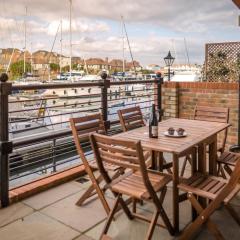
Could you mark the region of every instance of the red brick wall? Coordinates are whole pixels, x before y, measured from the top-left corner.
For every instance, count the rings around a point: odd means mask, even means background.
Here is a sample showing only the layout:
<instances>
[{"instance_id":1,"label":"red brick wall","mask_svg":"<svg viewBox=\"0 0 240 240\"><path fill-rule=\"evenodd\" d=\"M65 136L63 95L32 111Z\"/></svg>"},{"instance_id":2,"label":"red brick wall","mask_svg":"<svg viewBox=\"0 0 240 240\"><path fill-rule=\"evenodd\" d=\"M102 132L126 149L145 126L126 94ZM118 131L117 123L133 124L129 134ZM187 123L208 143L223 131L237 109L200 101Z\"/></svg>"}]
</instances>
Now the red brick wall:
<instances>
[{"instance_id":1,"label":"red brick wall","mask_svg":"<svg viewBox=\"0 0 240 240\"><path fill-rule=\"evenodd\" d=\"M234 83L214 83L210 82L204 83L183 83L185 82L177 83L168 83L164 83L163 90L163 107L166 113L171 105L172 104L178 107L170 107L171 110L176 108L176 116L183 118L192 119L194 111L196 104L204 106L229 107L230 111L230 122L232 125L229 129L227 141L227 146L237 143L237 130L238 108L238 84ZM178 92L178 98L175 102L166 100L166 96L172 91ZM167 117L172 117L170 116L164 116Z\"/></svg>"}]
</instances>

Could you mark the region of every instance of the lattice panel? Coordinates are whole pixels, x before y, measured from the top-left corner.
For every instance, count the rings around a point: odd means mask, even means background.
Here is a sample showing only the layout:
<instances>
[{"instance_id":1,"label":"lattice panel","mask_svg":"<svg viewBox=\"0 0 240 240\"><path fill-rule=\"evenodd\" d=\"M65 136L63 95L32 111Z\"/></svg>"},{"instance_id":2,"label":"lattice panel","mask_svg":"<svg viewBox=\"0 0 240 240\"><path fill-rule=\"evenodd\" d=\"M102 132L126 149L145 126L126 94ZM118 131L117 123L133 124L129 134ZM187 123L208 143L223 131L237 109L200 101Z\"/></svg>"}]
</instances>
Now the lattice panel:
<instances>
[{"instance_id":1,"label":"lattice panel","mask_svg":"<svg viewBox=\"0 0 240 240\"><path fill-rule=\"evenodd\" d=\"M236 65L240 58L240 42L228 42L226 43L216 43L206 44L205 55L205 70L207 81L218 81L220 80L215 78L217 77L214 77L214 74L209 74L209 72L214 72L210 69L214 67L214 63L212 61L216 60L217 59L211 56L217 56L218 53L224 54L224 60L222 64L220 59L215 62L219 61L219 63L223 65L231 71L229 73L225 75L225 81L228 82L232 82L237 81L237 74L238 76Z\"/></svg>"}]
</instances>

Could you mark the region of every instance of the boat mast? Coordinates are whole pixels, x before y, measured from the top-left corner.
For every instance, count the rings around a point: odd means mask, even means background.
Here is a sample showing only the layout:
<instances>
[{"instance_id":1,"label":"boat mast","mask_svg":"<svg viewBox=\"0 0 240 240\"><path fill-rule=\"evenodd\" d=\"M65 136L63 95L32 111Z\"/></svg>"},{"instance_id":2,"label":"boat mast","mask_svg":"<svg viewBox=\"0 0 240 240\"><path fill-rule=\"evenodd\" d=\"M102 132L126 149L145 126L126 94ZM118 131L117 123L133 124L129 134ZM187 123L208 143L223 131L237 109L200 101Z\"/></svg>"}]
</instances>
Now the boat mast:
<instances>
[{"instance_id":1,"label":"boat mast","mask_svg":"<svg viewBox=\"0 0 240 240\"><path fill-rule=\"evenodd\" d=\"M130 44L127 31L126 28L125 22L124 21L122 17L123 25L123 26L125 33L128 45L131 58L134 70L134 71L136 75L136 68L134 62L133 56Z\"/></svg>"},{"instance_id":2,"label":"boat mast","mask_svg":"<svg viewBox=\"0 0 240 240\"><path fill-rule=\"evenodd\" d=\"M33 56L32 52L33 54L32 47L32 41L30 47L31 45L31 52L30 65L30 71L32 75L33 73Z\"/></svg>"},{"instance_id":3,"label":"boat mast","mask_svg":"<svg viewBox=\"0 0 240 240\"><path fill-rule=\"evenodd\" d=\"M184 43L187 57L187 62L190 68L189 52L188 54L188 52L187 43L185 37L184 38Z\"/></svg>"},{"instance_id":4,"label":"boat mast","mask_svg":"<svg viewBox=\"0 0 240 240\"><path fill-rule=\"evenodd\" d=\"M179 64L178 63L178 58L176 48L175 39L172 39L172 45L175 56L175 63Z\"/></svg>"},{"instance_id":5,"label":"boat mast","mask_svg":"<svg viewBox=\"0 0 240 240\"><path fill-rule=\"evenodd\" d=\"M124 43L125 39L124 32L124 27L123 16L121 16L122 33L122 59L123 63L122 68L123 73L125 73L125 41Z\"/></svg>"},{"instance_id":6,"label":"boat mast","mask_svg":"<svg viewBox=\"0 0 240 240\"><path fill-rule=\"evenodd\" d=\"M70 42L70 78L71 80L72 72L72 0L68 0L70 1L70 27L69 25L70 29L70 40L69 38Z\"/></svg>"},{"instance_id":7,"label":"boat mast","mask_svg":"<svg viewBox=\"0 0 240 240\"><path fill-rule=\"evenodd\" d=\"M60 40L61 48L60 55L61 53L60 58L60 75L62 71L62 49L63 51L62 46L62 18L61 20L61 24L60 35L61 39Z\"/></svg>"},{"instance_id":8,"label":"boat mast","mask_svg":"<svg viewBox=\"0 0 240 240\"><path fill-rule=\"evenodd\" d=\"M27 34L26 29L26 25L27 11L27 7L25 7L25 11L24 26L24 57L23 55L24 59L24 64L23 69L24 67L23 71L24 69L24 75L26 72L26 40Z\"/></svg>"}]
</instances>

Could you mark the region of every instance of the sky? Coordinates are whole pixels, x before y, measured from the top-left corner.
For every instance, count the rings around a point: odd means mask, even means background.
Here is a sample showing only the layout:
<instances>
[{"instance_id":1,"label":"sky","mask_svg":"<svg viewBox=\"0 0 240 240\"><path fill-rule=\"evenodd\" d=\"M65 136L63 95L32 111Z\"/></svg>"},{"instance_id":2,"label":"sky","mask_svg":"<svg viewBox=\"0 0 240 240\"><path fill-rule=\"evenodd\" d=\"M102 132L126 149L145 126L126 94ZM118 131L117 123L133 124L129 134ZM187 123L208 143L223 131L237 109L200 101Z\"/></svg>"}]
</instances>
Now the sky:
<instances>
[{"instance_id":1,"label":"sky","mask_svg":"<svg viewBox=\"0 0 240 240\"><path fill-rule=\"evenodd\" d=\"M123 16L127 31L130 45L134 59L139 60L142 65L155 64L164 65L163 59L167 54L169 50L176 59L174 63L181 64L187 63L187 53L191 64L203 64L205 45L207 43L231 41L240 41L240 29L238 22L239 9L235 6L231 0L72 0L72 43L73 55L84 58L97 57L113 59L114 58L122 58L123 50L121 16ZM24 49L24 19L26 20L27 50L34 51L42 49L50 51L53 47L53 51L60 53L61 45L60 23L62 20L62 40L63 54L68 55L70 51L69 28L69 0L0 0L0 48L15 48ZM125 54L126 60L130 61L130 54L127 41L125 36Z\"/></svg>"}]
</instances>

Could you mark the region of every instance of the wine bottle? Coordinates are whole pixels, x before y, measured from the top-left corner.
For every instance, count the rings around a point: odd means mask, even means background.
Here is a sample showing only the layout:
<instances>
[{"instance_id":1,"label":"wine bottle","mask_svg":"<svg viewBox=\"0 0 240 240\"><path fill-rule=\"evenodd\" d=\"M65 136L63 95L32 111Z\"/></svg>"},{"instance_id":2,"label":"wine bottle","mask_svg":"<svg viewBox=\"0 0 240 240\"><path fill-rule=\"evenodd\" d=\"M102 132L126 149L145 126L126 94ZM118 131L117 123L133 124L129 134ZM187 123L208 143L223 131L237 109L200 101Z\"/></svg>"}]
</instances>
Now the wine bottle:
<instances>
[{"instance_id":1,"label":"wine bottle","mask_svg":"<svg viewBox=\"0 0 240 240\"><path fill-rule=\"evenodd\" d=\"M155 104L152 104L152 112L149 122L149 137L152 138L158 138L158 122L156 113L155 108Z\"/></svg>"}]
</instances>

